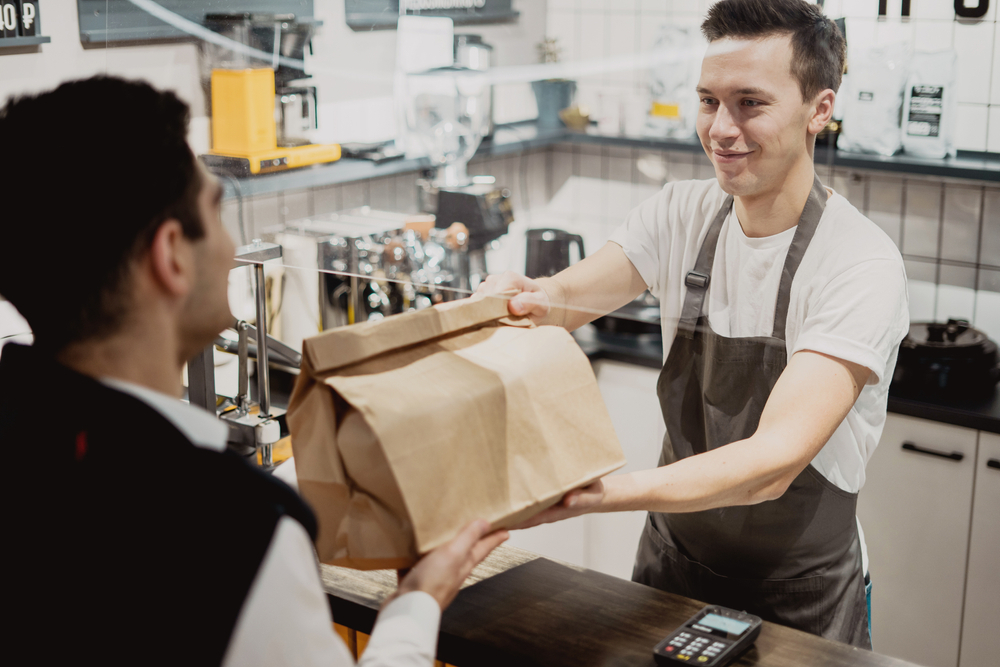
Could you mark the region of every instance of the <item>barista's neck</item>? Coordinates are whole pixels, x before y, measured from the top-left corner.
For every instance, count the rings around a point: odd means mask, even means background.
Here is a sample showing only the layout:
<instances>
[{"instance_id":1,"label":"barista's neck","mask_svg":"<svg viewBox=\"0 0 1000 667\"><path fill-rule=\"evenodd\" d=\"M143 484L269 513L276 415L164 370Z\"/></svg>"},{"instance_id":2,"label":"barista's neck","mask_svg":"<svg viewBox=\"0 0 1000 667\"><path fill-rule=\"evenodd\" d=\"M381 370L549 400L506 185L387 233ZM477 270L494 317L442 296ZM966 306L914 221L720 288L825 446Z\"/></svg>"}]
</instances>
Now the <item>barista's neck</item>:
<instances>
[{"instance_id":1,"label":"barista's neck","mask_svg":"<svg viewBox=\"0 0 1000 667\"><path fill-rule=\"evenodd\" d=\"M781 233L797 225L814 183L815 176L812 160L789 171L784 179L777 182L775 186L761 193L752 195L736 196L734 204L737 217L745 235L752 238L761 238Z\"/></svg>"}]
</instances>

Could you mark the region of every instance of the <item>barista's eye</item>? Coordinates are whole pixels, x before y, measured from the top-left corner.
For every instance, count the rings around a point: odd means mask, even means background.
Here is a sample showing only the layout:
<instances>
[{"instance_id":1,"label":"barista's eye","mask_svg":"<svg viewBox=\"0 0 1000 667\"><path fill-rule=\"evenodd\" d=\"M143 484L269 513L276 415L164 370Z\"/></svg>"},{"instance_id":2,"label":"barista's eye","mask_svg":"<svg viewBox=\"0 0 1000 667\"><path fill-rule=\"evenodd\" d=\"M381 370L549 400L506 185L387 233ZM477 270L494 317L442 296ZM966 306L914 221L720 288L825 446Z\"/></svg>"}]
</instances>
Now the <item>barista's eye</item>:
<instances>
[{"instance_id":1,"label":"barista's eye","mask_svg":"<svg viewBox=\"0 0 1000 667\"><path fill-rule=\"evenodd\" d=\"M702 97L701 99L701 103L703 104L710 105L714 105L718 103L718 102L715 98L707 97Z\"/></svg>"},{"instance_id":2,"label":"barista's eye","mask_svg":"<svg viewBox=\"0 0 1000 667\"><path fill-rule=\"evenodd\" d=\"M760 106L763 104L762 103L756 100L746 99L748 100L743 100L743 104L746 106L755 107Z\"/></svg>"}]
</instances>

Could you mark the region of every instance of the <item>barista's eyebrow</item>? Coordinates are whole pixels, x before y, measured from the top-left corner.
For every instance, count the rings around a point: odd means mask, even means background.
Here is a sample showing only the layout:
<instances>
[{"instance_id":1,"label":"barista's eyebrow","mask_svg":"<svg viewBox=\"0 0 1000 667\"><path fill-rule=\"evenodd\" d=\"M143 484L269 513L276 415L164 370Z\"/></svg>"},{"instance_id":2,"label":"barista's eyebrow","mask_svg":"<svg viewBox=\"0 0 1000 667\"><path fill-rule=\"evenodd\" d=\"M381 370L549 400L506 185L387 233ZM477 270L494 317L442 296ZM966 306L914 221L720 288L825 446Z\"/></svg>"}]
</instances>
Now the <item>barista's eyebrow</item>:
<instances>
[{"instance_id":1,"label":"barista's eyebrow","mask_svg":"<svg viewBox=\"0 0 1000 667\"><path fill-rule=\"evenodd\" d=\"M744 95L761 96L768 95L766 91L762 89L754 87L747 88L742 88L732 92L737 95ZM712 95L711 91L700 86L695 90L702 95Z\"/></svg>"}]
</instances>

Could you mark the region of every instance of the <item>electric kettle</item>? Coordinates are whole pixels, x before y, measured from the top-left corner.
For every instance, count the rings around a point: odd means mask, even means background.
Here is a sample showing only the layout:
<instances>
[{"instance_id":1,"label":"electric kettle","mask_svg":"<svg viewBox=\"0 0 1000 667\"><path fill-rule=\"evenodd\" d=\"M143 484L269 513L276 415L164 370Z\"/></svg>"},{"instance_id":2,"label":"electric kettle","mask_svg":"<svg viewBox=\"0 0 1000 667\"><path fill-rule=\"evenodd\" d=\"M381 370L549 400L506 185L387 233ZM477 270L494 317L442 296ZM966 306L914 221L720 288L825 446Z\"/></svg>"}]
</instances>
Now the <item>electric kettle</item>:
<instances>
[{"instance_id":1,"label":"electric kettle","mask_svg":"<svg viewBox=\"0 0 1000 667\"><path fill-rule=\"evenodd\" d=\"M527 241L526 252L526 269L525 274L529 278L549 277L570 266L570 246L575 244L579 252L578 262L585 257L583 240L581 236L556 229L533 229L526 232Z\"/></svg>"}]
</instances>

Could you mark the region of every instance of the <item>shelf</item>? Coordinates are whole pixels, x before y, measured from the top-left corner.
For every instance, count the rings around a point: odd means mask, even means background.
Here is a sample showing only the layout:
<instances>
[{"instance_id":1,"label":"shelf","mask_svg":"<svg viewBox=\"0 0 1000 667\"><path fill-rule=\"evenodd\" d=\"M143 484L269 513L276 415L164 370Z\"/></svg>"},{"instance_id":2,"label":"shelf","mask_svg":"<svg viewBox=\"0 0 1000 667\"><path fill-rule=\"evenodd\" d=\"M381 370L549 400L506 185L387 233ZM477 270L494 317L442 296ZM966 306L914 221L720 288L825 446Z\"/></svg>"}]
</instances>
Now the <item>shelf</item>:
<instances>
[{"instance_id":1,"label":"shelf","mask_svg":"<svg viewBox=\"0 0 1000 667\"><path fill-rule=\"evenodd\" d=\"M347 25L354 31L366 31L376 29L396 29L398 21L398 15L381 12L373 13L361 12L355 13L346 14ZM504 23L516 22L521 12L511 10L491 13L434 13L433 16L446 16L452 19L455 26Z\"/></svg>"},{"instance_id":2,"label":"shelf","mask_svg":"<svg viewBox=\"0 0 1000 667\"><path fill-rule=\"evenodd\" d=\"M21 37L0 39L0 49L18 47L33 46L52 42L50 36L30 36L28 37Z\"/></svg>"},{"instance_id":3,"label":"shelf","mask_svg":"<svg viewBox=\"0 0 1000 667\"><path fill-rule=\"evenodd\" d=\"M483 141L475 157L498 156L545 148L558 144L602 145L625 147L656 151L681 151L699 153L703 150L698 142L636 136L604 135L591 131L586 133L574 132L565 129L539 130L532 121L497 126L494 138ZM959 157L940 160L916 158L902 155L890 157L847 153L821 147L816 150L816 163L846 169L858 169L1000 183L1000 154L960 152ZM431 166L427 159L407 159L403 158L377 165L367 160L343 159L334 163L241 179L238 180L242 196L257 196L285 191L323 187L423 170ZM236 197L236 191L229 179L223 179L226 189L226 198Z\"/></svg>"}]
</instances>

